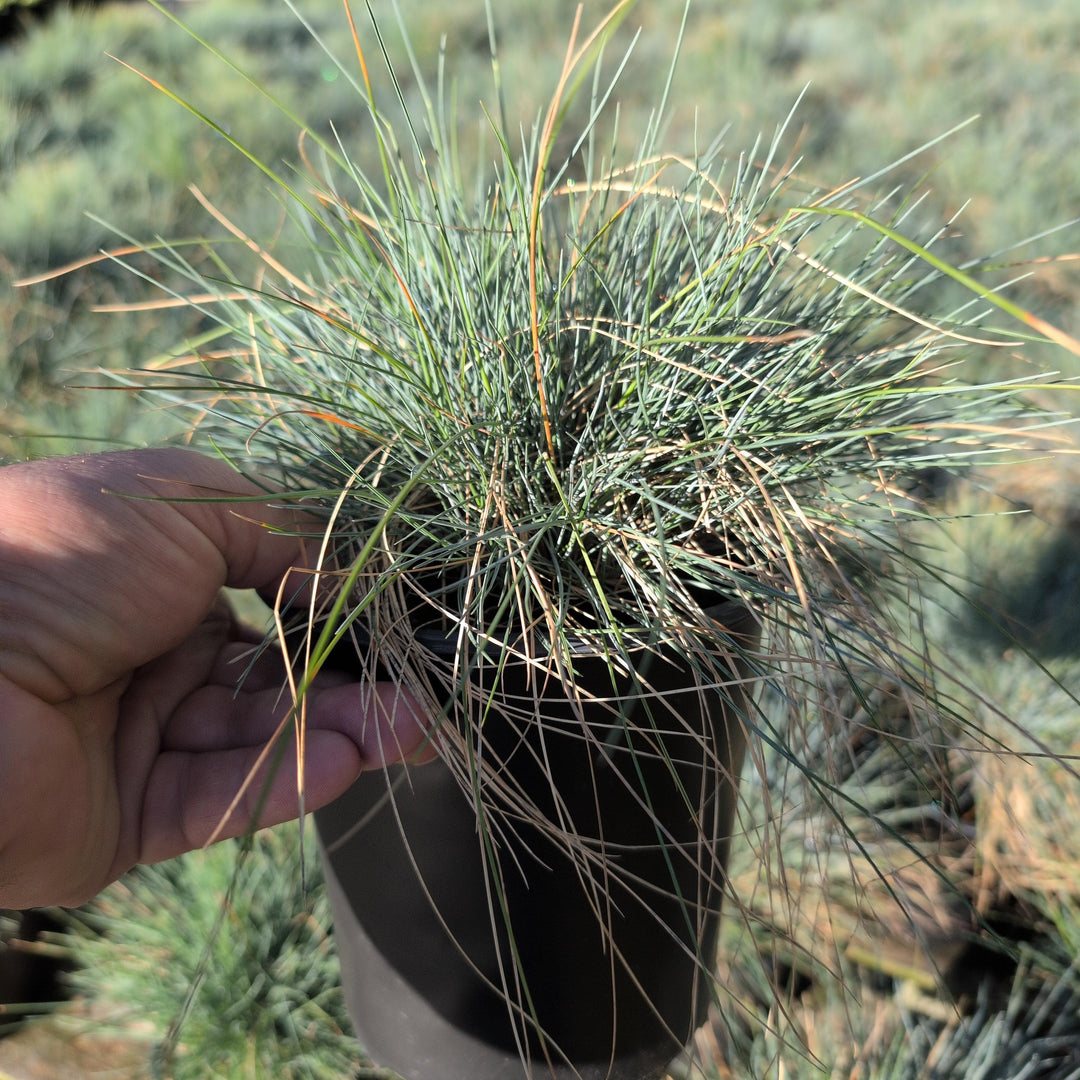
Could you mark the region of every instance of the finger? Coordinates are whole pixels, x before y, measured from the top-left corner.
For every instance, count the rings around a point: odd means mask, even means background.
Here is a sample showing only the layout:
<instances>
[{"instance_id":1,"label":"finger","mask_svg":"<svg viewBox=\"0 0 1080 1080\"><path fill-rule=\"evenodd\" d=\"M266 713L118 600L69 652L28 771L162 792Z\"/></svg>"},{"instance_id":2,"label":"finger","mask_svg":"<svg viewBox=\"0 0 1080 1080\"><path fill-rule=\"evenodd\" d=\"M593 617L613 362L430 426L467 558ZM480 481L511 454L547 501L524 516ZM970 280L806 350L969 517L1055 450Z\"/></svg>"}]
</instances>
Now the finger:
<instances>
[{"instance_id":1,"label":"finger","mask_svg":"<svg viewBox=\"0 0 1080 1080\"><path fill-rule=\"evenodd\" d=\"M276 585L291 568L310 565L306 535L318 532L301 513L284 500L264 491L219 459L184 450L168 449L127 452L101 456L113 459L113 481L127 480L135 494L151 493L156 499L139 501L136 506L160 531L169 532L177 527L177 519L186 519L217 549L225 568L224 584L237 588L267 588Z\"/></svg>"},{"instance_id":2,"label":"finger","mask_svg":"<svg viewBox=\"0 0 1080 1080\"><path fill-rule=\"evenodd\" d=\"M208 620L186 643L142 669L124 701L126 715L159 717L152 727L160 732L161 750L198 752L261 746L278 732L284 722L294 720L306 727L335 729L351 736L366 763L379 764L411 757L424 739L424 728L414 699L402 688L395 689L391 684L360 681L338 670L319 671L298 705L291 694L299 685L289 683L281 654L273 644L263 649L242 641L222 640L229 631L227 619Z\"/></svg>"},{"instance_id":3,"label":"finger","mask_svg":"<svg viewBox=\"0 0 1080 1080\"><path fill-rule=\"evenodd\" d=\"M231 640L222 645L206 677L206 683L255 690L286 685L287 677L278 636L272 632L269 641L264 633L255 632L238 635L234 628L229 635L240 640ZM346 637L329 658L324 656L321 671L346 671L356 676L373 664ZM297 677L309 668L316 655L316 642L309 639L302 628L287 635L286 643Z\"/></svg>"},{"instance_id":4,"label":"finger","mask_svg":"<svg viewBox=\"0 0 1080 1080\"><path fill-rule=\"evenodd\" d=\"M339 673L322 673L308 691L301 706L295 706L287 690L278 683L254 692L246 687L238 692L228 686L206 686L196 689L175 707L161 734L161 751L194 753L262 747L286 725L303 724L305 731L334 730L350 738L361 758L362 767L376 767L389 762L412 758L427 738L419 707L404 689L389 683L358 683Z\"/></svg>"},{"instance_id":5,"label":"finger","mask_svg":"<svg viewBox=\"0 0 1080 1080\"><path fill-rule=\"evenodd\" d=\"M362 769L372 769L402 761L418 764L433 760L437 755L433 742L430 722L412 695L402 686L386 682L367 683L345 682L338 685L327 685L312 694L308 703L306 722L308 732L331 731L339 732L350 738L360 754Z\"/></svg>"},{"instance_id":6,"label":"finger","mask_svg":"<svg viewBox=\"0 0 1080 1080\"><path fill-rule=\"evenodd\" d=\"M275 643L260 637L254 641L226 641L220 648L206 676L206 684L213 686L224 687L235 693L241 691L256 692L269 689L281 689L287 685L286 671L281 654Z\"/></svg>"},{"instance_id":7,"label":"finger","mask_svg":"<svg viewBox=\"0 0 1080 1080\"><path fill-rule=\"evenodd\" d=\"M299 816L295 747L290 739L285 740L280 762L275 765L274 754L265 758L257 747L204 753L176 751L162 754L156 762L145 796L138 862L158 862L206 845L212 839L224 839L242 835L251 829L274 824ZM350 738L336 731L318 731L309 734L304 772L306 809L314 810L336 798L348 788L360 771L361 756Z\"/></svg>"},{"instance_id":8,"label":"finger","mask_svg":"<svg viewBox=\"0 0 1080 1080\"><path fill-rule=\"evenodd\" d=\"M139 861L155 862L207 844L211 837L224 839L299 816L296 741L287 730L271 753L256 745L204 751L167 750L157 759L145 793ZM351 684L329 689L313 697L304 737L303 772L305 808L314 811L342 794L362 770L402 760L426 760L434 755L417 707L404 691L384 683L374 687Z\"/></svg>"}]
</instances>

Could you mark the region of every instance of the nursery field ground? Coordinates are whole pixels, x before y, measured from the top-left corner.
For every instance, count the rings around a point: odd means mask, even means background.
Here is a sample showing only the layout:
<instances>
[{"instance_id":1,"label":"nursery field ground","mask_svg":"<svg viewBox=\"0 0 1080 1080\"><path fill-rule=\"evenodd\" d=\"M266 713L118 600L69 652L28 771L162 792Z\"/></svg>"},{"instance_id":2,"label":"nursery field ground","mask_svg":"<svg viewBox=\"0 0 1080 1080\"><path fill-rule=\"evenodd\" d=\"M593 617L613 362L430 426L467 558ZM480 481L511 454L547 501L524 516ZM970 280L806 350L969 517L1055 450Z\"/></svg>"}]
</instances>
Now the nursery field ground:
<instances>
[{"instance_id":1,"label":"nursery field ground","mask_svg":"<svg viewBox=\"0 0 1080 1080\"><path fill-rule=\"evenodd\" d=\"M109 260L51 275L130 239L221 237L222 229L188 188L191 184L253 236L289 242L288 227L264 180L221 138L105 54L111 53L172 87L268 161L297 161L296 137L265 98L147 4L127 3L57 12L0 51L0 459L158 441L171 422L120 391L74 389L97 380L96 368L127 369L160 355L198 327L186 309L142 310L149 284ZM1054 230L1080 215L1080 9L1073 0L955 0L947 4L900 4L892 0L699 0L690 11L680 65L672 85L669 146L688 155L723 135L729 154L755 153L792 111L783 145L806 184L828 188L870 174L961 124L963 128L880 178L881 189L912 187L924 194L913 219L947 226L940 249L957 263L998 252L996 280L1023 276L1012 295L1035 313L1080 337L1080 228ZM948 495L954 517L935 535L967 597L1004 618L995 630L945 594L932 602L936 638L967 665L972 686L1057 755L1080 751L1075 693L1080 681L1080 458L1055 451ZM989 765L968 784L981 838L948 854L948 867L973 889L972 900L1023 922L1014 935L1039 943L1022 970L1056 970L1048 956L1080 950L1080 792L1073 773L1047 757ZM943 1037L951 1022L896 1002L903 986L926 987L927 956L886 965L867 958L854 926L862 916L843 879L825 882L805 876L793 934L831 934L861 957L869 1007L856 1023L846 1001L810 993L790 1012L790 1042L773 1040L761 1015L710 1044L719 1061L741 1037L760 1075L816 1076L813 1056L835 1046L839 1027L863 1032L845 1063L858 1077L966 1076L961 1066L932 1075L927 1064L951 1060ZM177 7L192 26L321 131L339 137L363 158L372 144L354 93L284 6L271 0L193 0ZM475 102L491 100L487 28L480 0L399 0L420 65L433 77L443 37L463 149L481 143L483 123ZM501 63L516 114L531 119L556 79L576 5L575 0L496 0ZM620 91L619 144L631 149L662 86L683 12L679 0L640 0L626 25L643 27ZM971 364L1021 378L1050 369L1080 377L1080 359L1060 349L977 354ZM299 6L339 57L351 55L347 27L338 0L309 0ZM1003 1030L997 1045L1050 1060L1049 1043ZM733 875L749 897L757 885L751 847L733 855ZM1075 986L1047 977L1021 988L1073 1003ZM1071 413L1077 406L1064 390L1041 400ZM16 1067L0 1042L0 1068L23 1080ZM586 24L608 5L585 0ZM1027 508L1035 514L987 516L987 512ZM42 1049L33 1080L49 1075ZM880 1068L858 1054L876 1045ZM808 817L791 840L805 846ZM249 1076L241 1060L227 1080ZM392 26L389 3L373 3ZM1064 1077L1049 1067L1031 1076ZM137 979L125 991L138 1001Z\"/></svg>"}]
</instances>

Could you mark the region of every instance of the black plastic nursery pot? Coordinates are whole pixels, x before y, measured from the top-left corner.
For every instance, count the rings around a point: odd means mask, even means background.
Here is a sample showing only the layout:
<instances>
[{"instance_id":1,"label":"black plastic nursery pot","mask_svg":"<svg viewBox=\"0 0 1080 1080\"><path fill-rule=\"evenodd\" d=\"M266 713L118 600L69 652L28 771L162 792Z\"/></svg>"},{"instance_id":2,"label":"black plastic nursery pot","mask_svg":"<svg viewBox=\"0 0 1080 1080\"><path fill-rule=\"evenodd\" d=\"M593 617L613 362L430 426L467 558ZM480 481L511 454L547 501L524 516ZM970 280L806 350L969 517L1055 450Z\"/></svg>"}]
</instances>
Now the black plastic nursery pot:
<instances>
[{"instance_id":1,"label":"black plastic nursery pot","mask_svg":"<svg viewBox=\"0 0 1080 1080\"><path fill-rule=\"evenodd\" d=\"M348 1007L359 1037L373 1058L411 1080L519 1080L523 1077L595 1080L648 1080L660 1077L706 1015L726 861L745 746L746 664L731 655L725 687L707 686L672 650L643 646L634 652L637 672L614 675L606 660L585 650L574 659L580 702L569 701L557 676L539 684L524 660L483 667L474 675L481 702L494 693L520 706L521 724L496 714L473 726L475 761L487 760L471 795L444 762L394 771L364 775L343 797L316 814ZM756 641L756 626L747 610L730 603L708 611L721 629L744 648ZM475 788L479 790L485 828L479 827Z\"/></svg>"}]
</instances>

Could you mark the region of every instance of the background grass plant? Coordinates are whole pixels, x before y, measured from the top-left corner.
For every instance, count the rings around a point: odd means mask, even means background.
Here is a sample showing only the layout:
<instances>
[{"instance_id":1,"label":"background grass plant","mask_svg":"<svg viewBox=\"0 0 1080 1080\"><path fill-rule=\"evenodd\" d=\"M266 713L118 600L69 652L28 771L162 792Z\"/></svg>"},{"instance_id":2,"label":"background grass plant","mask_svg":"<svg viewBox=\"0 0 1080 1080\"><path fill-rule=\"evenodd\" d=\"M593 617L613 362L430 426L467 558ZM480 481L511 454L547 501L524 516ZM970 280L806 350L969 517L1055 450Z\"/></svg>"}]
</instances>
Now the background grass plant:
<instances>
[{"instance_id":1,"label":"background grass plant","mask_svg":"<svg viewBox=\"0 0 1080 1080\"><path fill-rule=\"evenodd\" d=\"M66 939L80 965L71 980L74 991L111 1004L110 1024L120 1031L133 1025L142 1031L152 1060L178 1027L179 1047L170 1057L166 1074L179 1080L218 1076L238 1080L327 1080L357 1073L364 1060L346 1015L331 934L330 917L313 835L302 850L295 825L259 833L242 856L240 844L229 842L167 863L136 869L80 916ZM156 1070L166 1076L163 1059Z\"/></svg>"}]
</instances>

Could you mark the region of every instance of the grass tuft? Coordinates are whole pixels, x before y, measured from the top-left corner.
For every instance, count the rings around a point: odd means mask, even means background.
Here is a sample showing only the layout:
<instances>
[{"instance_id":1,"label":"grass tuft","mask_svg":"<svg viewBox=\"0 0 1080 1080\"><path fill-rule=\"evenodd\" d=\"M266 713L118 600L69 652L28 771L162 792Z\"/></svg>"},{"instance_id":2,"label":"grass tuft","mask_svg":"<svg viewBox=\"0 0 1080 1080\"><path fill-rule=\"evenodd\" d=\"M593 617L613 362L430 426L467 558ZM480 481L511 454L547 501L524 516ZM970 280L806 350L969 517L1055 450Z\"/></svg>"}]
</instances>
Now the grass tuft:
<instances>
[{"instance_id":1,"label":"grass tuft","mask_svg":"<svg viewBox=\"0 0 1080 1080\"><path fill-rule=\"evenodd\" d=\"M166 863L135 869L74 918L76 923L64 938L79 966L70 979L74 991L111 1005L111 1024L121 1031L143 1030L159 1073L180 1080L203 1080L208 1076L256 1080L327 1080L353 1074L364 1060L345 1013L325 891L312 837L302 851L295 825L262 832L245 848L231 841Z\"/></svg>"}]
</instances>

